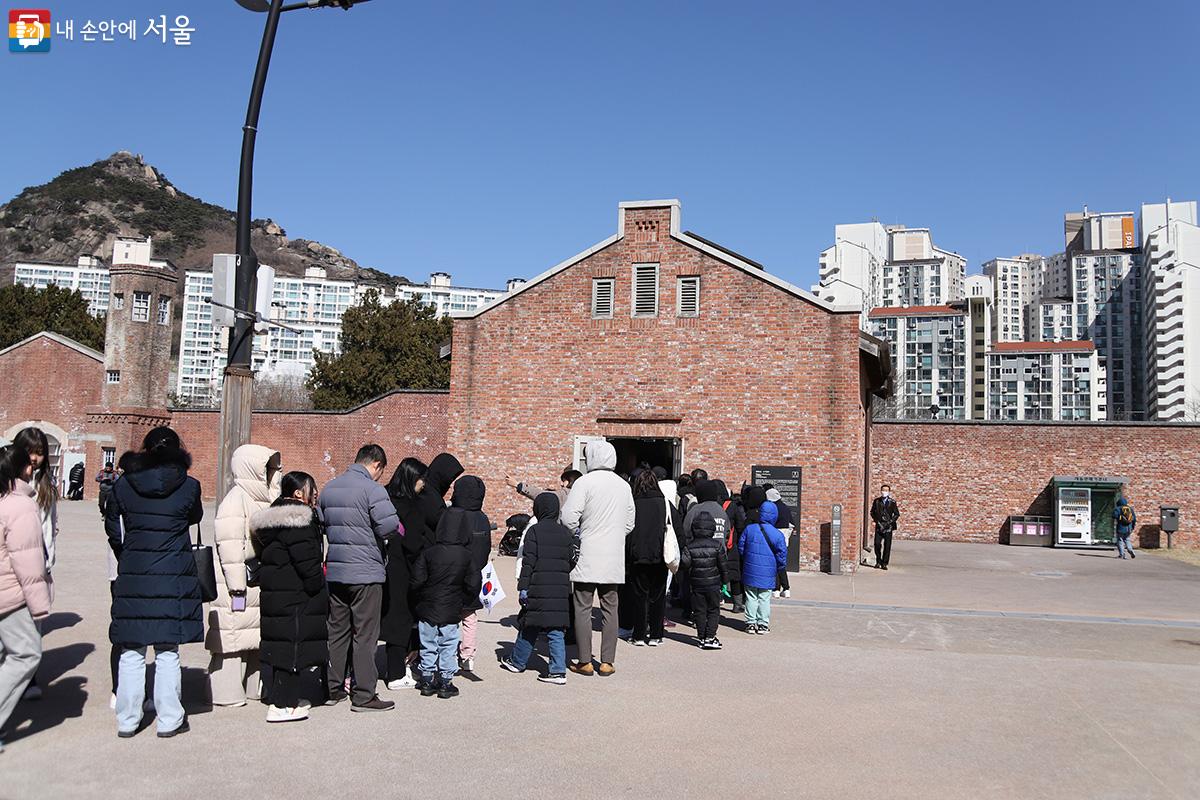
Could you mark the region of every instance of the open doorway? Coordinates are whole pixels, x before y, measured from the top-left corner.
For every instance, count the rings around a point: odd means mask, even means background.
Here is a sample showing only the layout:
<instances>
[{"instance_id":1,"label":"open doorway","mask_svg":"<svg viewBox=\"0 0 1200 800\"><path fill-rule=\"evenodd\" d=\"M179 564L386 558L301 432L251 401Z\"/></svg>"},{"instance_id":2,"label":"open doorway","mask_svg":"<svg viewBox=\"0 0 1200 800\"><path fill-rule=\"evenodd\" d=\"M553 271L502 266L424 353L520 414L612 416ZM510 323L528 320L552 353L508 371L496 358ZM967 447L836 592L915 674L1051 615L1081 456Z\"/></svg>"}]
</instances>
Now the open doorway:
<instances>
[{"instance_id":1,"label":"open doorway","mask_svg":"<svg viewBox=\"0 0 1200 800\"><path fill-rule=\"evenodd\" d=\"M615 447L617 455L617 472L627 476L640 464L645 463L652 467L661 466L672 478L680 473L683 461L682 440L675 438L609 437L608 441Z\"/></svg>"}]
</instances>

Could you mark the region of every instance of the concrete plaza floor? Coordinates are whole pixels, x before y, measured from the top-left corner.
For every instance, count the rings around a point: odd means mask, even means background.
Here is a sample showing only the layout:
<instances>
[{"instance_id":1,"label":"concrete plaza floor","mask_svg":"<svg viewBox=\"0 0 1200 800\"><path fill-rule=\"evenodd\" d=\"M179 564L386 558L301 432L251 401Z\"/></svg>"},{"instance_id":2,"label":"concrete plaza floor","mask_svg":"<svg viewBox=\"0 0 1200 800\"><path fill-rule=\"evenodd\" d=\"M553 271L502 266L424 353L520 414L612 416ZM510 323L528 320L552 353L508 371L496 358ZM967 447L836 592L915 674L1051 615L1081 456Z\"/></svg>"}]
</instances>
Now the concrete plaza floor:
<instances>
[{"instance_id":1,"label":"concrete plaza floor","mask_svg":"<svg viewBox=\"0 0 1200 800\"><path fill-rule=\"evenodd\" d=\"M941 798L1180 798L1196 796L1200 766L1200 569L1144 554L1132 563L1101 553L897 541L888 573L866 568L853 577L792 576L793 599L775 602L771 635L753 638L726 612L721 653L695 650L681 625L660 649L620 646L615 677L571 678L565 688L502 672L493 661L513 640L511 600L481 624L477 680L459 679L463 695L452 701L382 691L399 706L389 714L352 714L346 705L315 709L307 722L268 726L262 706L213 710L206 701L203 647L183 647L184 691L193 731L173 740L157 740L152 727L131 740L118 740L108 702L108 606L103 537L93 503L64 503L56 604L45 634L44 701L18 705L0 764L0 798L217 797L503 797L722 796ZM501 577L511 584L512 560L498 560Z\"/></svg>"}]
</instances>

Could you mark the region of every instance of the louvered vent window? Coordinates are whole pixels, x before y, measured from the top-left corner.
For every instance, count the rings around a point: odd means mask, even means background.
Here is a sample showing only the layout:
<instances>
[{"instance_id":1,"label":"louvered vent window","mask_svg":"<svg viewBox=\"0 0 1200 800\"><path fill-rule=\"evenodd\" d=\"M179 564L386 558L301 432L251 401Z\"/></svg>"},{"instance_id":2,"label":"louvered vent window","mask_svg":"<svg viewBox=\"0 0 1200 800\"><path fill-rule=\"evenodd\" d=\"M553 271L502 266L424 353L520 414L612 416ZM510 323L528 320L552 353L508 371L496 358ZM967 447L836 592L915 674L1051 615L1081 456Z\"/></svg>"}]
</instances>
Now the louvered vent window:
<instances>
[{"instance_id":1,"label":"louvered vent window","mask_svg":"<svg viewBox=\"0 0 1200 800\"><path fill-rule=\"evenodd\" d=\"M658 313L659 264L633 264L632 313L633 317L655 317Z\"/></svg>"},{"instance_id":2,"label":"louvered vent window","mask_svg":"<svg viewBox=\"0 0 1200 800\"><path fill-rule=\"evenodd\" d=\"M678 278L677 293L677 301L678 317L695 317L699 315L700 276L682 276Z\"/></svg>"},{"instance_id":3,"label":"louvered vent window","mask_svg":"<svg viewBox=\"0 0 1200 800\"><path fill-rule=\"evenodd\" d=\"M593 279L592 312L592 318L613 318L613 313L615 286L615 279L610 277Z\"/></svg>"}]
</instances>

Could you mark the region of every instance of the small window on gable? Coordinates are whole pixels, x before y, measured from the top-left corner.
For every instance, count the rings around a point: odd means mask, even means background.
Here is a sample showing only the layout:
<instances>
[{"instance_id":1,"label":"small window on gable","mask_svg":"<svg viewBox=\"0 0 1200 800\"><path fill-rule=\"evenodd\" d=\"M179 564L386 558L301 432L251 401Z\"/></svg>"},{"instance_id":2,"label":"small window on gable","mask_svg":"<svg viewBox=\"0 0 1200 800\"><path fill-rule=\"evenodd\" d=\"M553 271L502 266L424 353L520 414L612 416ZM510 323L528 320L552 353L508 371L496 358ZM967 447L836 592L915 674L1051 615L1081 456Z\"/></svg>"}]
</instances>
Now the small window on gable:
<instances>
[{"instance_id":1,"label":"small window on gable","mask_svg":"<svg viewBox=\"0 0 1200 800\"><path fill-rule=\"evenodd\" d=\"M679 276L677 284L677 312L679 317L699 317L700 276Z\"/></svg>"},{"instance_id":2,"label":"small window on gable","mask_svg":"<svg viewBox=\"0 0 1200 800\"><path fill-rule=\"evenodd\" d=\"M633 264L632 307L632 317L653 317L658 315L659 264L655 263Z\"/></svg>"},{"instance_id":3,"label":"small window on gable","mask_svg":"<svg viewBox=\"0 0 1200 800\"><path fill-rule=\"evenodd\" d=\"M615 287L615 278L609 277L593 278L592 311L592 318L613 318Z\"/></svg>"}]
</instances>

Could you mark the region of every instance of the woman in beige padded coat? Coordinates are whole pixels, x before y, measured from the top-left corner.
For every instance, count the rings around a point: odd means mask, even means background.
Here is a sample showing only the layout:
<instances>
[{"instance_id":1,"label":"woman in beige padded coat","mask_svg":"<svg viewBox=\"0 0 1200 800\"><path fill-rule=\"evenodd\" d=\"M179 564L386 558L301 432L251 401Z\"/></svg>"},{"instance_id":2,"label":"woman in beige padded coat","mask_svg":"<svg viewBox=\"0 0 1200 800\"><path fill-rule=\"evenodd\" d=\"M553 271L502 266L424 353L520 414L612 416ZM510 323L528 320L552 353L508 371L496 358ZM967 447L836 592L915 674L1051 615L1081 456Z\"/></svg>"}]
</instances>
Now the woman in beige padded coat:
<instances>
[{"instance_id":1,"label":"woman in beige padded coat","mask_svg":"<svg viewBox=\"0 0 1200 800\"><path fill-rule=\"evenodd\" d=\"M258 588L247 585L246 561L255 555L249 537L249 521L255 512L269 506L279 492L281 458L279 453L261 445L247 444L234 451L231 463L234 486L219 504L215 520L216 570L218 596L209 606L205 646L210 652L209 679L213 706L244 706L248 699L259 700L261 687L259 657L260 633Z\"/></svg>"}]
</instances>

